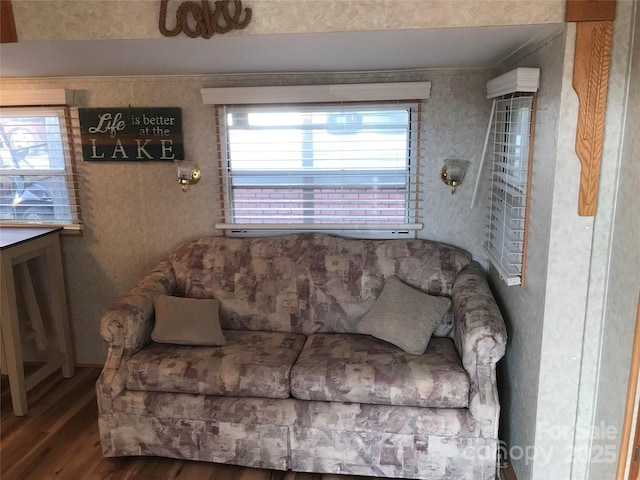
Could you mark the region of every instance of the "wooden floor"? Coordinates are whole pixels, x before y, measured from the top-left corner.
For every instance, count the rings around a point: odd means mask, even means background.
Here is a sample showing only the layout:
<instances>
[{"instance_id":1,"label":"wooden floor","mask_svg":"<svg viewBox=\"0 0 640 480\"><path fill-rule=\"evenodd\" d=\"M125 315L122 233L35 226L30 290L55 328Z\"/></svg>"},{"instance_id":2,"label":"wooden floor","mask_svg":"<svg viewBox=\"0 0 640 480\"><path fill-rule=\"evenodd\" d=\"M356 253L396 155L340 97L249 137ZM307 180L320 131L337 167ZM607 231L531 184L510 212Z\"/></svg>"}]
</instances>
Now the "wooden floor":
<instances>
[{"instance_id":1,"label":"wooden floor","mask_svg":"<svg viewBox=\"0 0 640 480\"><path fill-rule=\"evenodd\" d=\"M13 417L7 378L2 376L0 403L0 479L5 480L46 480L51 479L72 480L288 480L363 480L369 477L311 474L262 470L216 464L149 457L139 457L108 459L102 458L97 423L97 410L94 386L99 374L98 368L78 368L75 377L66 380L56 374L28 393L29 411L25 417Z\"/></svg>"}]
</instances>

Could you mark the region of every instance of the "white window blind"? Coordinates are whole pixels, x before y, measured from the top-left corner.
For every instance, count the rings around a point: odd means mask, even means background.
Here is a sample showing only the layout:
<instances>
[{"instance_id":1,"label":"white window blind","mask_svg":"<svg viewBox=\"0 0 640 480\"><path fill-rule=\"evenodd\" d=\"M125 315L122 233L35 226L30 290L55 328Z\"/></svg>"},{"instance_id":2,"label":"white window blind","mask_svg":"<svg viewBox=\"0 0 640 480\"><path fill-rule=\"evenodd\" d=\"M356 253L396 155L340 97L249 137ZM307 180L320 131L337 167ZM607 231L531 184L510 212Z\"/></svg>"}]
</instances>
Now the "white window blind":
<instances>
[{"instance_id":1,"label":"white window blind","mask_svg":"<svg viewBox=\"0 0 640 480\"><path fill-rule=\"evenodd\" d=\"M224 201L217 228L245 234L255 231L358 231L359 236L387 236L406 235L423 227L421 223L418 160L418 137L420 129L420 110L418 102L397 101L393 102L350 102L277 105L218 105L216 109L217 134Z\"/></svg>"},{"instance_id":2,"label":"white window blind","mask_svg":"<svg viewBox=\"0 0 640 480\"><path fill-rule=\"evenodd\" d=\"M524 266L526 250L526 230L528 211L530 153L533 141L532 124L532 116L535 110L535 94L513 93L496 99L493 120L493 142L491 180L491 193L489 211L489 228L487 248L489 258L503 280L509 285L520 285L523 281Z\"/></svg>"},{"instance_id":3,"label":"white window blind","mask_svg":"<svg viewBox=\"0 0 640 480\"><path fill-rule=\"evenodd\" d=\"M62 225L66 229L79 229L81 224L76 175L74 171L72 146L70 109L66 107L14 107L0 108L0 220L3 225L22 225L26 224L49 225Z\"/></svg>"}]
</instances>

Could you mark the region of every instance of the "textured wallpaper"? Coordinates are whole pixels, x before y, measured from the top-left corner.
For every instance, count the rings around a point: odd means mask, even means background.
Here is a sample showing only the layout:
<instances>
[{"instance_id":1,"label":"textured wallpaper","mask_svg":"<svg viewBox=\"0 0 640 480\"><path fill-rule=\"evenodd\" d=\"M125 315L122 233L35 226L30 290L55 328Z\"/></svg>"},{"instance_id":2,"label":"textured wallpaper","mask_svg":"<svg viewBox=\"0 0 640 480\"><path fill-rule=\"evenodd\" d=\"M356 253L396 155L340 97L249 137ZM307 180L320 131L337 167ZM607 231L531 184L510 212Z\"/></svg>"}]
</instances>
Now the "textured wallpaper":
<instances>
[{"instance_id":1,"label":"textured wallpaper","mask_svg":"<svg viewBox=\"0 0 640 480\"><path fill-rule=\"evenodd\" d=\"M522 412L536 412L544 317L544 308L553 194L553 182L557 157L556 152L559 118L559 108L563 77L563 64L565 36L561 35L539 50L523 60L519 66L536 67L541 68L540 90L538 98L533 166L531 179L530 216L528 235L527 267L524 288L506 286L495 270L491 269L492 286L502 308L509 334L509 346L506 357L499 365L503 418L509 418L501 426L501 437L512 447L534 445L536 417ZM518 478L531 478L533 464L522 458L513 458L512 462Z\"/></svg>"},{"instance_id":2,"label":"textured wallpaper","mask_svg":"<svg viewBox=\"0 0 640 480\"><path fill-rule=\"evenodd\" d=\"M605 208L614 212L612 228L607 225L608 241L605 252L611 255L608 270L596 265L599 274L606 277L605 302L592 302L605 311L596 310L590 323L598 326L595 335L587 329L587 352L592 352L592 358L586 363L588 378L596 378L586 384L597 392L594 405L593 397L587 397L580 403L592 408L581 407L587 413L580 418L579 427L589 423L616 429L615 438L602 434L596 436L590 450L603 459L612 452L618 452L626 399L631 354L640 290L640 216L637 211L640 198L637 186L640 182L640 137L637 133L640 125L640 4L636 1L634 14L630 4L625 5L626 11L618 11L629 23L627 30L620 28L618 44L623 44L624 37L635 31L630 70L626 70L626 50L621 48L615 53L618 57L615 68L624 73L619 76L609 101L618 105L611 116L607 113L607 129L619 131L623 137L623 147L619 168L611 169L609 181L611 190L617 191ZM588 480L596 480L615 477L616 462L592 462L588 469ZM615 137L604 148L617 152ZM625 104L623 98L628 87L628 97ZM598 349L590 348L594 340Z\"/></svg>"},{"instance_id":3,"label":"textured wallpaper","mask_svg":"<svg viewBox=\"0 0 640 480\"><path fill-rule=\"evenodd\" d=\"M492 269L491 279L507 322L510 339L506 359L499 365L503 406L502 436L510 446L514 468L519 479L550 480L573 480L614 478L618 448L638 289L638 219L633 211L638 195L630 187L637 176L631 157L638 158L633 146L637 120L637 66L629 74L630 41L637 2L619 2L614 34L597 217L581 217L577 215L580 163L574 151L578 101L571 85L576 25L568 24L566 41L557 39L523 60L522 66L540 66L542 70L532 184L531 217L526 283L524 288L506 286Z\"/></svg>"},{"instance_id":4,"label":"textured wallpaper","mask_svg":"<svg viewBox=\"0 0 640 480\"><path fill-rule=\"evenodd\" d=\"M200 92L201 87L253 85L276 85L332 82L413 81L427 80L432 82L431 98L423 104L420 167L424 175L423 200L426 214L425 227L419 236L461 246L482 262L484 255L481 246L483 236L485 211L481 201L474 211L469 209L471 193L488 118L490 105L484 96L485 83L490 74L484 71L438 71L395 72L356 74L109 78L82 78L28 81L6 80L1 83L2 88L68 88L74 90L77 107L120 107L130 105L136 107L182 107L185 159L197 162L204 172L201 182L184 193L175 182L175 166L170 162L86 162L78 157L77 170L80 181L80 197L85 229L83 237L64 237L63 250L77 360L81 363L102 363L106 352L99 331L99 320L103 313L176 246L201 235L222 233L214 230L220 194L213 128L213 107L202 104ZM472 160L466 183L453 195L439 179L438 173L443 160L451 157Z\"/></svg>"},{"instance_id":5,"label":"textured wallpaper","mask_svg":"<svg viewBox=\"0 0 640 480\"><path fill-rule=\"evenodd\" d=\"M526 288L506 287L493 271L491 279L507 320L510 338L506 357L500 364L500 393L503 404L502 437L515 447L537 446L540 456L551 451L555 458L512 459L519 479L562 480L609 478L611 464L589 465L589 459L566 463L566 452L583 453L589 442L574 438L575 428L590 429L595 421L619 421L621 404L608 398L626 393L625 373L600 378L602 372L623 372L628 368L629 342L637 293L638 217L635 211L638 169L630 167L639 149L629 126L638 124L638 41L636 36L626 133L623 128L623 106L632 14L638 2L619 1L614 42L610 104L607 122L598 218L581 218L576 215L579 164L573 148L577 102L570 85L574 29L555 39L523 61L522 66L541 66L542 72L531 207L531 234ZM424 174L425 229L419 236L458 245L484 263L485 199L481 191L479 204L473 211L469 206L490 107L484 96L484 83L497 71L431 71L379 73L373 76L339 74L301 75L44 79L27 81L0 80L0 88L73 88L79 107L156 106L182 107L185 155L202 166L204 180L184 194L175 182L175 166L169 163L77 163L85 230L84 236L63 238L63 254L77 362L102 363L106 350L98 332L100 316L173 248L189 239L212 233L220 195L213 132L213 109L201 104L200 87L321 82L429 80L432 84L431 98L424 103L420 166ZM244 0L254 11L254 21L240 34L256 34L556 23L564 21L564 0L537 1L513 0ZM23 0L13 2L20 41L140 38L159 38L156 0L119 1ZM453 196L436 176L443 159L453 157L472 161L465 184ZM625 142L625 151L618 156L621 139ZM173 10L182 1L170 0Z\"/></svg>"},{"instance_id":6,"label":"textured wallpaper","mask_svg":"<svg viewBox=\"0 0 640 480\"><path fill-rule=\"evenodd\" d=\"M532 2L520 0L272 0L243 0L243 6L252 8L253 14L250 24L240 34L272 34L430 28L559 23L564 21L564 0L539 0ZM20 41L84 40L91 39L137 39L161 37L158 26L159 0L109 0L105 1L79 0L20 0L13 2L17 30ZM169 28L173 28L177 9L183 0L170 0L168 7Z\"/></svg>"}]
</instances>

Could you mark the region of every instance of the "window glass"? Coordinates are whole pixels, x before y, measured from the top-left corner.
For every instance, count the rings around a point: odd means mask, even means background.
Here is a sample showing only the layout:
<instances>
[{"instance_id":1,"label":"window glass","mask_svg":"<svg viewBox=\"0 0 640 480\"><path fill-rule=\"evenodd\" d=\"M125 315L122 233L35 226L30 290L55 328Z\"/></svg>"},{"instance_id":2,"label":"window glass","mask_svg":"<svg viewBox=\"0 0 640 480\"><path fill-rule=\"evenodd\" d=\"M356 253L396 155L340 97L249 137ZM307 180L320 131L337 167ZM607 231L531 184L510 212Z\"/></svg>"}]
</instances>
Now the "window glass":
<instances>
[{"instance_id":1,"label":"window glass","mask_svg":"<svg viewBox=\"0 0 640 480\"><path fill-rule=\"evenodd\" d=\"M74 186L67 124L68 118L66 109L31 109L8 108L0 110L0 220L5 224L30 224L79 225L77 198Z\"/></svg>"},{"instance_id":2,"label":"window glass","mask_svg":"<svg viewBox=\"0 0 640 480\"><path fill-rule=\"evenodd\" d=\"M493 128L494 135L493 148L493 159L491 175L491 191L487 248L489 259L508 285L523 285L527 236L526 232L528 212L527 208L529 185L529 160L532 146L531 127L532 116L535 109L535 97L530 95L509 95L497 99Z\"/></svg>"},{"instance_id":3,"label":"window glass","mask_svg":"<svg viewBox=\"0 0 640 480\"><path fill-rule=\"evenodd\" d=\"M287 225L302 229L310 226L327 225L332 229L350 228L391 230L416 224L417 178L417 108L415 104L344 105L221 107L218 118L223 120L220 142L226 199L225 219L228 224Z\"/></svg>"}]
</instances>

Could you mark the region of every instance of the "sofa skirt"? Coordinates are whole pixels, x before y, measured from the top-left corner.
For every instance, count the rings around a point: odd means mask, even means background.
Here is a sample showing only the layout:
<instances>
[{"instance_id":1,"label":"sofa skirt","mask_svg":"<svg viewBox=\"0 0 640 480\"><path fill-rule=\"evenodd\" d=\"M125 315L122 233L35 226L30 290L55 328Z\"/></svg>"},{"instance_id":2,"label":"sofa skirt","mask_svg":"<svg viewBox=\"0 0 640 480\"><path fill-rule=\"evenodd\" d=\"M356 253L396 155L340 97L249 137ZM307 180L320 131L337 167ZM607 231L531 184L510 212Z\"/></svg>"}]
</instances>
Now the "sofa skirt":
<instances>
[{"instance_id":1,"label":"sofa skirt","mask_svg":"<svg viewBox=\"0 0 640 480\"><path fill-rule=\"evenodd\" d=\"M285 470L289 469L289 427L274 425L258 425L175 418L159 418L118 413L101 418L100 425L103 454L107 456L160 456L172 458L230 464L258 468ZM102 434L104 427L106 435Z\"/></svg>"},{"instance_id":2,"label":"sofa skirt","mask_svg":"<svg viewBox=\"0 0 640 480\"><path fill-rule=\"evenodd\" d=\"M496 466L497 441L491 439L446 437L427 435L394 434L374 432L354 432L292 427L291 432L291 455L289 468L294 471L413 479L444 480L492 480L496 478Z\"/></svg>"},{"instance_id":3,"label":"sofa skirt","mask_svg":"<svg viewBox=\"0 0 640 480\"><path fill-rule=\"evenodd\" d=\"M112 412L99 412L99 422L103 454L109 457L147 455L230 464L266 469L388 477L426 479L488 480L496 478L497 439L485 438L478 423L466 409L437 409L282 399L270 399L243 397L223 397L159 392L125 391L113 399Z\"/></svg>"}]
</instances>

